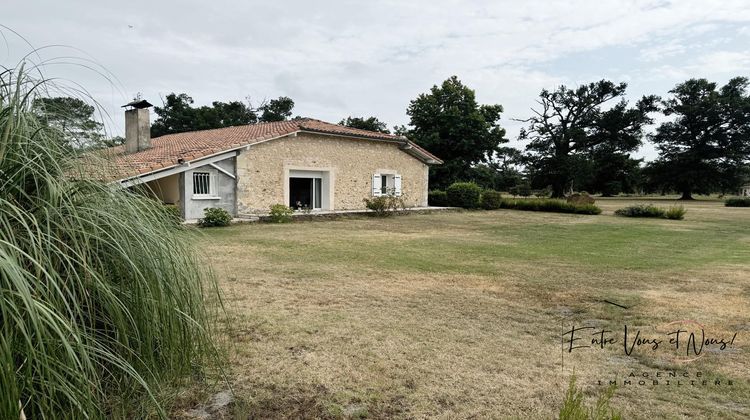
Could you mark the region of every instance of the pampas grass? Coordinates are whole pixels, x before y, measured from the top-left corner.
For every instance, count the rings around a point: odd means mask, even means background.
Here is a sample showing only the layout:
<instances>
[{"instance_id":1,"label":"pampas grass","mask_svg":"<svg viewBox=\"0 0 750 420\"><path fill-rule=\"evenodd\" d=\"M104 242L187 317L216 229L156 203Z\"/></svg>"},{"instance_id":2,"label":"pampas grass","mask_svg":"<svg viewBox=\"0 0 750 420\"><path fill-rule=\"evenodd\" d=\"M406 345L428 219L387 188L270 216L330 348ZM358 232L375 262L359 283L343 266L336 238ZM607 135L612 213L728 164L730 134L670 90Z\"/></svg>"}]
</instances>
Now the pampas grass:
<instances>
[{"instance_id":1,"label":"pampas grass","mask_svg":"<svg viewBox=\"0 0 750 420\"><path fill-rule=\"evenodd\" d=\"M138 193L111 186L102 180L88 179L83 170L75 165L79 160L63 147L61 133L43 125L31 111L32 100L44 94L47 82L20 67L0 70L0 388L0 419L19 419L19 400L27 418L96 418L150 415L167 416L157 397L163 385L196 375L215 355L210 335L213 313L204 303L207 293L216 293L214 281L198 262L183 230L177 226L162 205Z\"/></svg>"}]
</instances>

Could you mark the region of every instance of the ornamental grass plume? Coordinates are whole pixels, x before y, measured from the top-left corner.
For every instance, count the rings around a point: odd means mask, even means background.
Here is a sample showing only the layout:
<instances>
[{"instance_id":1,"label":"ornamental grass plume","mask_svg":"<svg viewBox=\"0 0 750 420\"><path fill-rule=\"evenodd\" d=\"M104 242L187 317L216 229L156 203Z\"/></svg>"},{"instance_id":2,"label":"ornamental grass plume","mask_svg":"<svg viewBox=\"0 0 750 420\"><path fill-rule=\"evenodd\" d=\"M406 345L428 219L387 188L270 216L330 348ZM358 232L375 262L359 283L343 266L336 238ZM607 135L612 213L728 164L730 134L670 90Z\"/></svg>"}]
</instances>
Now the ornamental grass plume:
<instances>
[{"instance_id":1,"label":"ornamental grass plume","mask_svg":"<svg viewBox=\"0 0 750 420\"><path fill-rule=\"evenodd\" d=\"M212 278L201 266L186 235L160 203L144 195L84 176L74 152L63 146L62 133L45 125L30 107L35 98L44 97L50 82L20 66L0 70L0 419L17 419L24 414L31 419L71 418L140 417L145 414L167 417L158 397L163 385L193 376L217 358L210 336L216 312L205 303L208 294L218 293Z\"/></svg>"}]
</instances>

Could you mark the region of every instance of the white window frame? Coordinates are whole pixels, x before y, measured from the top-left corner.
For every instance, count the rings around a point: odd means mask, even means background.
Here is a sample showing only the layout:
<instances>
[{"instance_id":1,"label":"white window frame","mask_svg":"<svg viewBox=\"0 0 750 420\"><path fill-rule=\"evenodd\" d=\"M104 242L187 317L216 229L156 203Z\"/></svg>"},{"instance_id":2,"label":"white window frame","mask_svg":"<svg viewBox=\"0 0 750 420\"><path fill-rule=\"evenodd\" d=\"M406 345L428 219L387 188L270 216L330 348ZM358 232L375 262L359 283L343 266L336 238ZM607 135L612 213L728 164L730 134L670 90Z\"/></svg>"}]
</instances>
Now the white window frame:
<instances>
[{"instance_id":1,"label":"white window frame","mask_svg":"<svg viewBox=\"0 0 750 420\"><path fill-rule=\"evenodd\" d=\"M283 178L284 180L284 203L289 203L290 199L290 183L289 179L293 177L298 178L321 178L321 207L313 210L317 210L330 211L334 210L335 172L335 168L329 167L314 167L290 165L285 165ZM313 198L313 206L314 204L314 196Z\"/></svg>"},{"instance_id":2,"label":"white window frame","mask_svg":"<svg viewBox=\"0 0 750 420\"><path fill-rule=\"evenodd\" d=\"M192 200L216 200L221 198L217 195L218 185L218 174L215 169L202 168L192 171L190 175L191 182ZM195 176L199 174L207 173L209 178L209 182L208 187L209 190L207 194L195 194Z\"/></svg>"},{"instance_id":3,"label":"white window frame","mask_svg":"<svg viewBox=\"0 0 750 420\"><path fill-rule=\"evenodd\" d=\"M398 197L402 195L402 176L395 171L389 170L380 170L373 175L372 183L372 195L376 197L381 196L393 195ZM386 179L386 183L384 186L382 180Z\"/></svg>"}]
</instances>

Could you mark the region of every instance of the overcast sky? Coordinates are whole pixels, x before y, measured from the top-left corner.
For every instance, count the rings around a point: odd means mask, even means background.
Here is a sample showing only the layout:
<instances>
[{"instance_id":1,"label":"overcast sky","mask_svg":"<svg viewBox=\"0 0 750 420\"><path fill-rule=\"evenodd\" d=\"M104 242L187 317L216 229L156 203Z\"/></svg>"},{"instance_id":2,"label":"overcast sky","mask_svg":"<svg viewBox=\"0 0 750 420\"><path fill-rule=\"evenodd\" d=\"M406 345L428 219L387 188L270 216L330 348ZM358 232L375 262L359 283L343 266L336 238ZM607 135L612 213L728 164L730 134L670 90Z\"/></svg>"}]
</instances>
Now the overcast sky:
<instances>
[{"instance_id":1,"label":"overcast sky","mask_svg":"<svg viewBox=\"0 0 750 420\"><path fill-rule=\"evenodd\" d=\"M170 92L186 92L200 105L216 101L271 98L283 95L295 99L294 114L335 122L347 116L376 116L390 125L409 123L405 111L410 100L454 74L476 91L479 102L504 105L503 124L513 140L520 125L510 119L527 117L540 90L561 84L574 85L606 78L629 83L628 96L632 101L644 94L664 94L677 83L691 77L703 77L722 83L737 75L750 76L750 1L746 0L446 1L141 1L5 0L0 23L23 35L33 46L66 45L80 50L58 47L43 50L37 60L57 57L56 64L44 67L47 76L73 80L86 88L111 116L110 130L122 135L123 125L119 107L139 92L154 104ZM31 49L5 28L6 45L0 44L0 62L8 68ZM92 59L114 75L110 82L94 71L69 64L68 56ZM648 147L640 155L654 157Z\"/></svg>"}]
</instances>

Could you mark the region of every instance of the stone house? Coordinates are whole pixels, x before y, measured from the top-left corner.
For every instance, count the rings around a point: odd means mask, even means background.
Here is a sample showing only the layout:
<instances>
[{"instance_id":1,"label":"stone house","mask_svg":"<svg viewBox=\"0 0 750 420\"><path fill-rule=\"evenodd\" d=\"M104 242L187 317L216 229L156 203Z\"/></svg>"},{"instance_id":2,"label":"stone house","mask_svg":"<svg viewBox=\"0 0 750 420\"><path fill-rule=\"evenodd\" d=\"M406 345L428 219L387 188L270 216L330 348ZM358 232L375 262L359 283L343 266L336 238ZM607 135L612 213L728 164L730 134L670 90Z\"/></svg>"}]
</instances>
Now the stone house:
<instances>
[{"instance_id":1,"label":"stone house","mask_svg":"<svg viewBox=\"0 0 750 420\"><path fill-rule=\"evenodd\" d=\"M126 139L124 145L108 149L104 155L116 165L118 183L125 187L144 184L164 203L177 205L185 219L202 218L204 209L212 207L223 208L236 217L268 213L271 204L284 204L296 209L309 209L313 211L340 211L365 209L363 198L388 194L401 196L408 207L427 207L429 165L442 164L441 160L404 137L346 127L308 118L180 133L150 139L148 101L138 101L126 105Z\"/></svg>"}]
</instances>

